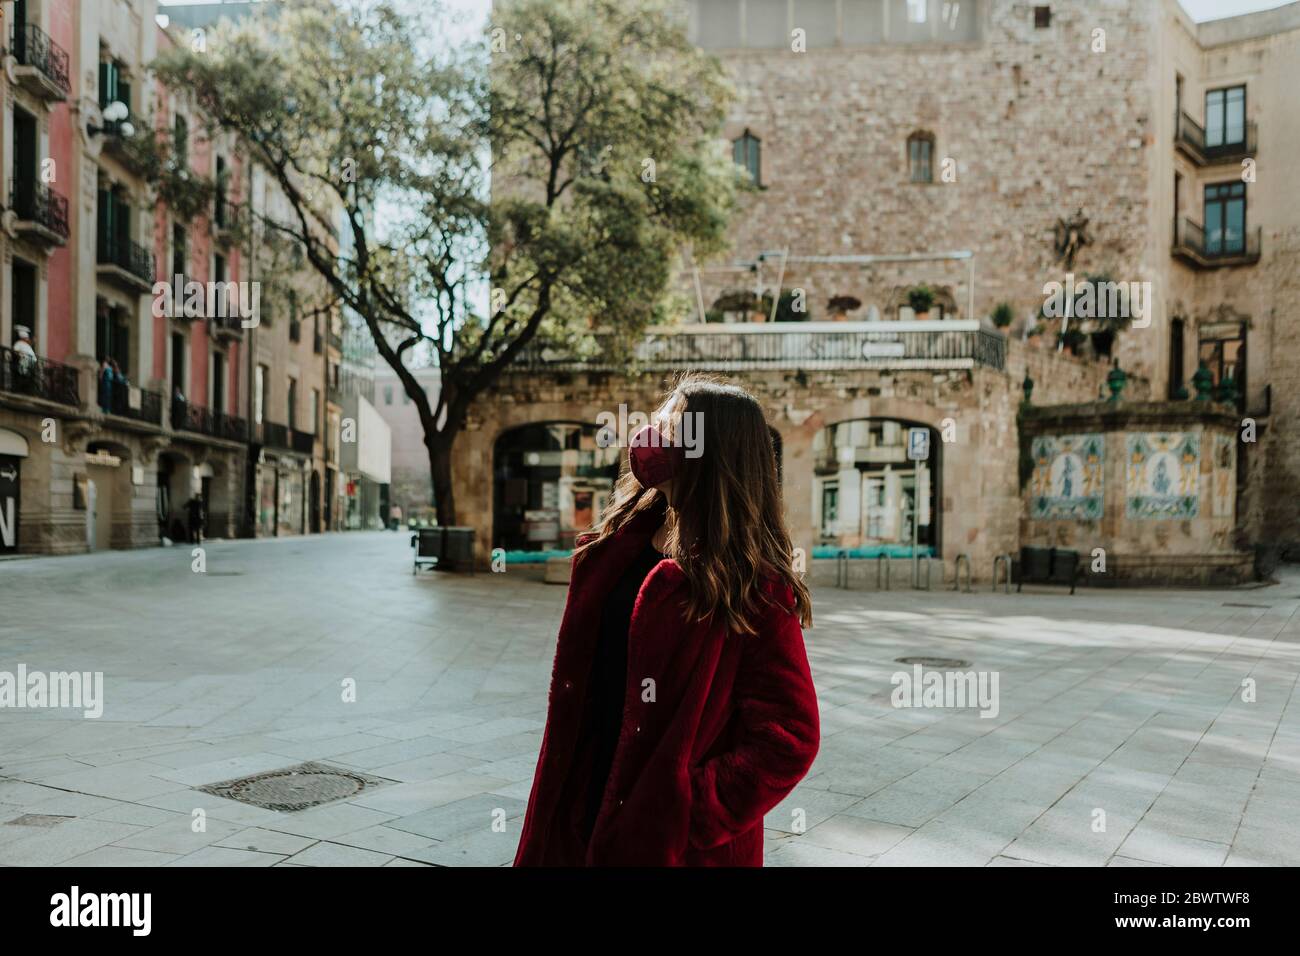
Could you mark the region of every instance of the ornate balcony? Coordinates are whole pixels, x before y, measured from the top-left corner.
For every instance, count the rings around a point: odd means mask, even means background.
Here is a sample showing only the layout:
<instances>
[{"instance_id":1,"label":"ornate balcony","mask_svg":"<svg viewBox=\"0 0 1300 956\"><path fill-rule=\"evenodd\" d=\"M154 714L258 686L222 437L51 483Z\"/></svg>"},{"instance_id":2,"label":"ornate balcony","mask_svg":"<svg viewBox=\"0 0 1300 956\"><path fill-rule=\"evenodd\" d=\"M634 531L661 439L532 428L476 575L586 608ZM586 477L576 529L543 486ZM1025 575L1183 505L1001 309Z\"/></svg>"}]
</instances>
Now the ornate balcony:
<instances>
[{"instance_id":1,"label":"ornate balcony","mask_svg":"<svg viewBox=\"0 0 1300 956\"><path fill-rule=\"evenodd\" d=\"M114 382L110 394L110 406L106 411L114 415L153 425L162 426L162 417L163 397L160 393L143 389L136 389L123 382Z\"/></svg>"},{"instance_id":2,"label":"ornate balcony","mask_svg":"<svg viewBox=\"0 0 1300 956\"><path fill-rule=\"evenodd\" d=\"M43 358L30 356L6 347L0 347L0 392L20 396L54 402L76 408L80 406L78 369Z\"/></svg>"},{"instance_id":3,"label":"ornate balcony","mask_svg":"<svg viewBox=\"0 0 1300 956\"><path fill-rule=\"evenodd\" d=\"M218 339L235 340L243 337L244 330L242 323L243 319L238 315L207 318L209 333Z\"/></svg>"},{"instance_id":4,"label":"ornate balcony","mask_svg":"<svg viewBox=\"0 0 1300 956\"><path fill-rule=\"evenodd\" d=\"M100 276L115 282L128 289L143 293L151 290L155 280L155 267L153 254L144 247L125 237L115 237L100 233L97 246L97 270Z\"/></svg>"},{"instance_id":5,"label":"ornate balcony","mask_svg":"<svg viewBox=\"0 0 1300 956\"><path fill-rule=\"evenodd\" d=\"M15 227L20 234L51 247L65 245L70 235L68 212L68 199L31 177L15 177L10 180L10 203L16 218Z\"/></svg>"},{"instance_id":6,"label":"ornate balcony","mask_svg":"<svg viewBox=\"0 0 1300 956\"><path fill-rule=\"evenodd\" d=\"M48 101L62 101L68 98L70 91L70 56L42 30L36 24L26 24L21 27L15 27L11 35L11 51L17 63L15 71L17 82L33 94Z\"/></svg>"},{"instance_id":7,"label":"ornate balcony","mask_svg":"<svg viewBox=\"0 0 1300 956\"><path fill-rule=\"evenodd\" d=\"M244 419L216 411L178 399L173 399L172 403L171 418L173 430L186 431L231 441L243 442L248 440L248 428Z\"/></svg>"},{"instance_id":8,"label":"ornate balcony","mask_svg":"<svg viewBox=\"0 0 1300 956\"><path fill-rule=\"evenodd\" d=\"M264 421L256 427L255 441L265 446L287 450L291 448L289 430L286 425L269 421Z\"/></svg>"},{"instance_id":9,"label":"ornate balcony","mask_svg":"<svg viewBox=\"0 0 1300 956\"><path fill-rule=\"evenodd\" d=\"M1257 147L1257 129L1255 121L1246 121L1241 139L1236 142L1207 145L1205 129L1185 113L1180 111L1175 117L1175 147L1198 166L1204 166L1231 163L1254 155Z\"/></svg>"},{"instance_id":10,"label":"ornate balcony","mask_svg":"<svg viewBox=\"0 0 1300 956\"><path fill-rule=\"evenodd\" d=\"M1207 238L1203 226L1183 217L1179 221L1171 252L1173 256L1198 269L1205 269L1255 264L1261 255L1261 228L1257 227L1236 239L1219 233Z\"/></svg>"},{"instance_id":11,"label":"ornate balcony","mask_svg":"<svg viewBox=\"0 0 1300 956\"><path fill-rule=\"evenodd\" d=\"M315 437L314 433L303 432L296 429L290 429L290 444L293 451L309 455L313 452Z\"/></svg>"},{"instance_id":12,"label":"ornate balcony","mask_svg":"<svg viewBox=\"0 0 1300 956\"><path fill-rule=\"evenodd\" d=\"M1001 370L1005 363L1006 340L998 333L982 328L978 320L910 320L867 322L822 322L692 325L662 330L650 330L633 349L632 361L645 369L693 369L723 371L774 369L859 369L924 370L969 369L978 365ZM533 343L524 349L514 365L532 371L616 370L625 366L600 354L587 358Z\"/></svg>"}]
</instances>

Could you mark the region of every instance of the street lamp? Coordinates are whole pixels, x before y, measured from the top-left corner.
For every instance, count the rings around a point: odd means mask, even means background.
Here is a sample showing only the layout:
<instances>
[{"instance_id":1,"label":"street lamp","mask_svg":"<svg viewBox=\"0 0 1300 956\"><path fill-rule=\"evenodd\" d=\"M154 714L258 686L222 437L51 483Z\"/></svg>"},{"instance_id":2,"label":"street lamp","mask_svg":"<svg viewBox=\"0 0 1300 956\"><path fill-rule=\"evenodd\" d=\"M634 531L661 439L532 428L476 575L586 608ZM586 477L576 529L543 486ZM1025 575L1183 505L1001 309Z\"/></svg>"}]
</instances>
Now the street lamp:
<instances>
[{"instance_id":1,"label":"street lamp","mask_svg":"<svg viewBox=\"0 0 1300 956\"><path fill-rule=\"evenodd\" d=\"M131 138L135 132L134 126L128 121L129 107L123 102L119 100L111 103L104 108L102 114L105 125L99 126L87 123L87 132L90 137L103 132L106 136L118 136L122 138Z\"/></svg>"}]
</instances>

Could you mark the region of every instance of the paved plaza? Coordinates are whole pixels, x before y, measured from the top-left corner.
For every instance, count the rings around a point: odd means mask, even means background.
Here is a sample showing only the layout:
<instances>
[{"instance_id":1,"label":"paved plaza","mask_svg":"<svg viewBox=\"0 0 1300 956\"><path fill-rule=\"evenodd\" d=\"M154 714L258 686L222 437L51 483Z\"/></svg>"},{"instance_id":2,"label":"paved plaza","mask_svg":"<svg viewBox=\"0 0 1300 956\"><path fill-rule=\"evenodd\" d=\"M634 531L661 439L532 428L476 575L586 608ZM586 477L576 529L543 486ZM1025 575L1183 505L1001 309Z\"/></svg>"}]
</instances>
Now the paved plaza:
<instances>
[{"instance_id":1,"label":"paved plaza","mask_svg":"<svg viewBox=\"0 0 1300 956\"><path fill-rule=\"evenodd\" d=\"M70 709L0 709L0 865L503 865L512 859L539 746L553 649L565 591L519 572L412 576L407 534L372 532L207 545L206 573L194 573L189 547L0 562L0 671L103 671L105 704L99 720ZM806 781L768 816L767 865L1300 865L1300 629L1300 573L1283 569L1280 585L1234 591L1041 591L1021 594L814 589L816 626L806 634L822 715L822 749ZM269 809L202 792L199 787L308 762L359 772L379 781L354 796L293 812ZM978 708L894 707L892 678L910 657L949 658L998 679L997 715L983 718Z\"/></svg>"}]
</instances>

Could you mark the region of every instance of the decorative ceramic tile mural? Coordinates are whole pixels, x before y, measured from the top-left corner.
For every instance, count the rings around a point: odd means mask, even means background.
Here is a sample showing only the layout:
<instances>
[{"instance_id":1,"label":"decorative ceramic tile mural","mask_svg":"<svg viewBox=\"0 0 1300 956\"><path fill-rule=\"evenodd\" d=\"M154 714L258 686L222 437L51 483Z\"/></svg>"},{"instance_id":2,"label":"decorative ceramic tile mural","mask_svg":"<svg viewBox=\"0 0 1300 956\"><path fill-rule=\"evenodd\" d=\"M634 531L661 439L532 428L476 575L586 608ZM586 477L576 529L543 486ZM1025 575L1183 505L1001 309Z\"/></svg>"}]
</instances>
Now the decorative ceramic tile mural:
<instances>
[{"instance_id":1,"label":"decorative ceramic tile mural","mask_svg":"<svg viewBox=\"0 0 1300 956\"><path fill-rule=\"evenodd\" d=\"M1198 433L1141 433L1127 435L1127 463L1126 516L1130 518L1169 519L1196 518L1199 512L1199 487L1200 443Z\"/></svg>"},{"instance_id":2,"label":"decorative ceramic tile mural","mask_svg":"<svg viewBox=\"0 0 1300 956\"><path fill-rule=\"evenodd\" d=\"M1100 520L1103 512L1103 489L1104 435L1094 433L1077 435L1039 436L1032 441L1031 452L1035 466L1032 478L1030 510L1032 519Z\"/></svg>"},{"instance_id":3,"label":"decorative ceramic tile mural","mask_svg":"<svg viewBox=\"0 0 1300 956\"><path fill-rule=\"evenodd\" d=\"M1236 466L1236 450L1234 437L1226 435L1215 435L1214 440L1214 459L1212 505L1212 516L1217 517L1232 517L1234 513L1234 477Z\"/></svg>"}]
</instances>

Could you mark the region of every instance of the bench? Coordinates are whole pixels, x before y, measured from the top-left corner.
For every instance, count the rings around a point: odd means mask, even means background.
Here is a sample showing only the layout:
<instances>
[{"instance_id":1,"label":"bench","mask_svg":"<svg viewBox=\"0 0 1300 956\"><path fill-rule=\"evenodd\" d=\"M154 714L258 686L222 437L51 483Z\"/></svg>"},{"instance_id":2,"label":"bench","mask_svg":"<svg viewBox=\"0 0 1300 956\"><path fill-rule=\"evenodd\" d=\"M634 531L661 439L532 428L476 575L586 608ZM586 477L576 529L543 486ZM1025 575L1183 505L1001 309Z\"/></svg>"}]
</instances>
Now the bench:
<instances>
[{"instance_id":1,"label":"bench","mask_svg":"<svg viewBox=\"0 0 1300 956\"><path fill-rule=\"evenodd\" d=\"M1070 594L1074 594L1077 581L1082 572L1078 551L1053 548L1021 547L1019 559L1013 561L1012 572L1017 581L1017 592L1021 591L1024 583L1069 586Z\"/></svg>"}]
</instances>

